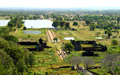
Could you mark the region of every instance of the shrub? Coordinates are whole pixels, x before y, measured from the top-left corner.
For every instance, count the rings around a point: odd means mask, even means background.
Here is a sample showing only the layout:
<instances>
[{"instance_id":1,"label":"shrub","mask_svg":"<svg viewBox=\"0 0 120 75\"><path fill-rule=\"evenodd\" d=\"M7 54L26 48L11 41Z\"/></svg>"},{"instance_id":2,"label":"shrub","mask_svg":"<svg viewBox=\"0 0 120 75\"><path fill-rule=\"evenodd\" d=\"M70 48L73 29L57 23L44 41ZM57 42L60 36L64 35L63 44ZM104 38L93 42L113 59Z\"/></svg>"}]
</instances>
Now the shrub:
<instances>
[{"instance_id":1,"label":"shrub","mask_svg":"<svg viewBox=\"0 0 120 75\"><path fill-rule=\"evenodd\" d=\"M23 27L23 30L26 30L26 27Z\"/></svg>"}]
</instances>

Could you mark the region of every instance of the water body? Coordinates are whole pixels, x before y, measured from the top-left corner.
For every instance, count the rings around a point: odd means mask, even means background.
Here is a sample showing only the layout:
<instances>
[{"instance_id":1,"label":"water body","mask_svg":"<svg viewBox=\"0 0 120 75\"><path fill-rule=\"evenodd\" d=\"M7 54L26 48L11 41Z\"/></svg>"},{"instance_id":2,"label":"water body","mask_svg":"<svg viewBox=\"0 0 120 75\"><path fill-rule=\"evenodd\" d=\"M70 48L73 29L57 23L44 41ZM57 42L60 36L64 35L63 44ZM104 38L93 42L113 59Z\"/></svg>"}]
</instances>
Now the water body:
<instances>
[{"instance_id":1,"label":"water body","mask_svg":"<svg viewBox=\"0 0 120 75\"><path fill-rule=\"evenodd\" d=\"M40 34L42 32L40 31L24 31L26 30L22 31L25 33L23 34Z\"/></svg>"},{"instance_id":2,"label":"water body","mask_svg":"<svg viewBox=\"0 0 120 75\"><path fill-rule=\"evenodd\" d=\"M74 37L66 37L63 39L68 40L74 40Z\"/></svg>"},{"instance_id":3,"label":"water body","mask_svg":"<svg viewBox=\"0 0 120 75\"><path fill-rule=\"evenodd\" d=\"M53 22L49 20L22 20L26 23L24 23L25 27L30 28L53 28L52 24ZM7 25L10 20L0 20L0 26L4 26Z\"/></svg>"},{"instance_id":4,"label":"water body","mask_svg":"<svg viewBox=\"0 0 120 75\"><path fill-rule=\"evenodd\" d=\"M0 26L4 26L7 25L10 20L0 20Z\"/></svg>"}]
</instances>

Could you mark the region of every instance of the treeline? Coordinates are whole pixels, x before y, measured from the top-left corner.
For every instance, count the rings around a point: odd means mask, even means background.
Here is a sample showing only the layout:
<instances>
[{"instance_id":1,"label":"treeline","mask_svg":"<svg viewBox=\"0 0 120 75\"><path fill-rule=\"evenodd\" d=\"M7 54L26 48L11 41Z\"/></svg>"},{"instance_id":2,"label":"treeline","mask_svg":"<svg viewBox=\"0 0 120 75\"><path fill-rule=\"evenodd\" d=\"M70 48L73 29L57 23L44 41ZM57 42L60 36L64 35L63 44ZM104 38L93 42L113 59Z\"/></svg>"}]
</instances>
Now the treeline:
<instances>
[{"instance_id":1,"label":"treeline","mask_svg":"<svg viewBox=\"0 0 120 75\"><path fill-rule=\"evenodd\" d=\"M5 10L1 9L0 12L0 17L5 17L5 19L11 19L19 15L21 17L25 20L26 19L40 19L41 15L45 18L44 19L54 18L61 17L65 20L67 21L71 21L72 19L72 21L77 20L84 20L85 16L83 15L91 15L89 16L97 15L101 15L104 19L106 18L112 20L116 20L117 18L120 14L119 15L120 11L118 10L105 10L101 11L103 10L99 11L98 10L94 11L90 10L83 11L85 10L46 10L48 9L44 10L38 10L40 9L36 10L32 9L34 10L23 10L25 9L21 10ZM97 20L94 18L96 17L92 18L93 20Z\"/></svg>"},{"instance_id":2,"label":"treeline","mask_svg":"<svg viewBox=\"0 0 120 75\"><path fill-rule=\"evenodd\" d=\"M71 27L70 28L70 23L65 21L66 20L60 19L58 16L54 22L53 22L52 26L56 28L60 27L66 29L70 29Z\"/></svg>"}]
</instances>

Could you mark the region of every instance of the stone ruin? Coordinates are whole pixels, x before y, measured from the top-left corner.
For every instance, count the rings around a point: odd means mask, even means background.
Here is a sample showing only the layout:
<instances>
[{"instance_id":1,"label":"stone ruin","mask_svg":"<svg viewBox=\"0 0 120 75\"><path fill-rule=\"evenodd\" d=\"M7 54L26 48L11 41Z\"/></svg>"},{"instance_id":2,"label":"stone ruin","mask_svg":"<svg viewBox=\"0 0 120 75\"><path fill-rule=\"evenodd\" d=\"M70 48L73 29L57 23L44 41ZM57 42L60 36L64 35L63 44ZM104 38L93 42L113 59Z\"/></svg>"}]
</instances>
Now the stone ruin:
<instances>
[{"instance_id":1,"label":"stone ruin","mask_svg":"<svg viewBox=\"0 0 120 75\"><path fill-rule=\"evenodd\" d=\"M43 41L41 37L39 40L39 43L35 42L28 42L30 41L24 42L18 42L18 44L23 45L29 46L32 45L36 45L36 48L27 48L28 50L33 51L43 51L45 47L46 48L50 48L51 47L47 46L47 43L43 43Z\"/></svg>"},{"instance_id":2,"label":"stone ruin","mask_svg":"<svg viewBox=\"0 0 120 75\"><path fill-rule=\"evenodd\" d=\"M74 48L76 51L83 50L87 52L83 52L83 54L81 55L86 56L98 56L98 54L94 54L94 51L99 51L103 52L107 51L107 47L100 44L98 44L94 41L79 41L71 40L71 42L74 46ZM82 47L81 44L90 44L94 46L92 47Z\"/></svg>"}]
</instances>

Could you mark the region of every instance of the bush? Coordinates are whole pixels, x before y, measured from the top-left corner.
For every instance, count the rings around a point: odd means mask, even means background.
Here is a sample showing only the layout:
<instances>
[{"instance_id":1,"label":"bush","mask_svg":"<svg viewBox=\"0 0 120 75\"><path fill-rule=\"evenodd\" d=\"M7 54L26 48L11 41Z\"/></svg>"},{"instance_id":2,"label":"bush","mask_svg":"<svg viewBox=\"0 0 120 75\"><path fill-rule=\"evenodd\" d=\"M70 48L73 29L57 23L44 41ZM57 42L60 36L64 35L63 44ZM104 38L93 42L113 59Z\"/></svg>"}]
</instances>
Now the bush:
<instances>
[{"instance_id":1,"label":"bush","mask_svg":"<svg viewBox=\"0 0 120 75\"><path fill-rule=\"evenodd\" d=\"M8 41L11 41L18 42L18 38L12 35L6 34L2 36L4 37L3 38Z\"/></svg>"},{"instance_id":2,"label":"bush","mask_svg":"<svg viewBox=\"0 0 120 75\"><path fill-rule=\"evenodd\" d=\"M28 35L28 39L29 38L32 36Z\"/></svg>"},{"instance_id":3,"label":"bush","mask_svg":"<svg viewBox=\"0 0 120 75\"><path fill-rule=\"evenodd\" d=\"M26 30L26 27L23 27L23 30Z\"/></svg>"}]
</instances>

